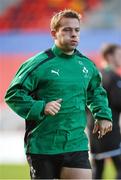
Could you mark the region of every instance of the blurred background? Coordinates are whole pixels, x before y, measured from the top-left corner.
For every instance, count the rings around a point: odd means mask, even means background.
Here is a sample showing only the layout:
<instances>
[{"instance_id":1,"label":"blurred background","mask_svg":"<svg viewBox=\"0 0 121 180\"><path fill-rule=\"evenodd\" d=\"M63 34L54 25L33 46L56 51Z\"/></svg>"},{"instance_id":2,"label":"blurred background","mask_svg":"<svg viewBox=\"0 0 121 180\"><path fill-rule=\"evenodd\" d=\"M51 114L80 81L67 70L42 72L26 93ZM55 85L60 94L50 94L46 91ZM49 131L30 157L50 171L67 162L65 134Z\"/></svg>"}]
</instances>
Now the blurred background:
<instances>
[{"instance_id":1,"label":"blurred background","mask_svg":"<svg viewBox=\"0 0 121 180\"><path fill-rule=\"evenodd\" d=\"M0 179L25 179L29 178L29 170L27 165L25 156L24 151L24 140L23 142L24 134L24 120L10 110L4 102L4 96L6 91L20 64L26 60L33 55L50 47L53 45L53 41L50 35L49 23L51 18L54 13L66 8L70 8L76 10L82 14L83 18L80 41L78 48L81 52L92 59L100 69L102 65L101 59L99 53L100 47L105 43L116 43L121 44L121 0L53 0L0 0ZM115 170L111 162L106 162L110 165L105 167L104 178L112 178L115 174Z\"/></svg>"}]
</instances>

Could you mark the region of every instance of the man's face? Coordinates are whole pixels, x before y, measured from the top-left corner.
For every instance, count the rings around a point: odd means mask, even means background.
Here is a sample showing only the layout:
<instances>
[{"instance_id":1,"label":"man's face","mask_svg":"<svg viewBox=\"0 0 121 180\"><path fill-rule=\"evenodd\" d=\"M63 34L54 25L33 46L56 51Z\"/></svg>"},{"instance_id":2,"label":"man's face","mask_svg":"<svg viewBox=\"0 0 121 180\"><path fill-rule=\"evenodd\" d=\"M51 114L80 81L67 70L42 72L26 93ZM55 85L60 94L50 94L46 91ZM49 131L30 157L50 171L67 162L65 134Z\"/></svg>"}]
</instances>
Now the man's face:
<instances>
[{"instance_id":1,"label":"man's face","mask_svg":"<svg viewBox=\"0 0 121 180\"><path fill-rule=\"evenodd\" d=\"M107 57L109 64L115 67L121 67L121 48L117 48L113 54L107 56Z\"/></svg>"},{"instance_id":2,"label":"man's face","mask_svg":"<svg viewBox=\"0 0 121 180\"><path fill-rule=\"evenodd\" d=\"M114 54L114 62L117 67L121 67L121 48L117 48Z\"/></svg>"},{"instance_id":3,"label":"man's face","mask_svg":"<svg viewBox=\"0 0 121 180\"><path fill-rule=\"evenodd\" d=\"M69 53L73 52L73 51L77 46L79 42L80 32L80 24L78 20L79 19L73 18L62 18L60 21L60 26L56 32L55 30L52 34L55 40L55 44L62 49L65 53Z\"/></svg>"}]
</instances>

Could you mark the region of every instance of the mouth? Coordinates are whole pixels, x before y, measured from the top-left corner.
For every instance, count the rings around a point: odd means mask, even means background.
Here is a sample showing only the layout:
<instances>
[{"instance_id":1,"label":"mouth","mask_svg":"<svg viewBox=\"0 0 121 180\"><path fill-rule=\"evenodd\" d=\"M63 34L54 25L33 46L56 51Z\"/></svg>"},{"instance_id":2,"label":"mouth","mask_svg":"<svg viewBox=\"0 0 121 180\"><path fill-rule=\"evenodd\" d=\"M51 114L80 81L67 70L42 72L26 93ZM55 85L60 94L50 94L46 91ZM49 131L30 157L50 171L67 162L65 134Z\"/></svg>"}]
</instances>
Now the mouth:
<instances>
[{"instance_id":1,"label":"mouth","mask_svg":"<svg viewBox=\"0 0 121 180\"><path fill-rule=\"evenodd\" d=\"M76 42L77 44L78 40L74 39L72 39L71 42Z\"/></svg>"},{"instance_id":2,"label":"mouth","mask_svg":"<svg viewBox=\"0 0 121 180\"><path fill-rule=\"evenodd\" d=\"M71 40L71 44L73 45L77 45L78 43L79 42L75 40Z\"/></svg>"}]
</instances>

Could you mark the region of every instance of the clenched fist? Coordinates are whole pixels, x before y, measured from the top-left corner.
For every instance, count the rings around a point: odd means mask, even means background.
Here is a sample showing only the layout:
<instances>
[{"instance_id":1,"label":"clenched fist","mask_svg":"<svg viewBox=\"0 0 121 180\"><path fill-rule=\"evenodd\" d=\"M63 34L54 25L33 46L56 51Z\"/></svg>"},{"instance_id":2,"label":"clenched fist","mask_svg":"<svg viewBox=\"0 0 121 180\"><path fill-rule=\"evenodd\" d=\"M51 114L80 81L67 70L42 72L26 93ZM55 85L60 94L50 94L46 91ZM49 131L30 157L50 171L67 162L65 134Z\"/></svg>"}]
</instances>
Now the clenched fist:
<instances>
[{"instance_id":1,"label":"clenched fist","mask_svg":"<svg viewBox=\"0 0 121 180\"><path fill-rule=\"evenodd\" d=\"M44 114L47 115L52 115L52 116L56 115L59 111L61 107L61 105L62 99L57 99L59 100L49 102L45 105Z\"/></svg>"}]
</instances>

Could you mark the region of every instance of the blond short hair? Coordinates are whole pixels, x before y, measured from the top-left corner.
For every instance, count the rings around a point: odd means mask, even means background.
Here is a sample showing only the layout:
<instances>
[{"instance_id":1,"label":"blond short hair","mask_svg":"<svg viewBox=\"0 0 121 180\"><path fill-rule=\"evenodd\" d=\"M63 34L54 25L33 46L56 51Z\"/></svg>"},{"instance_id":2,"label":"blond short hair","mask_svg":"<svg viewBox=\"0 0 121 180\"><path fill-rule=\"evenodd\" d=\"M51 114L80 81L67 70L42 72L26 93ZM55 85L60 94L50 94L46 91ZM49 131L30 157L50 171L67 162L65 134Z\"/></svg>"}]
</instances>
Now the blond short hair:
<instances>
[{"instance_id":1,"label":"blond short hair","mask_svg":"<svg viewBox=\"0 0 121 180\"><path fill-rule=\"evenodd\" d=\"M51 30L57 30L60 26L60 21L63 17L68 18L76 18L79 22L80 23L81 22L81 18L82 18L81 14L80 14L77 12L73 10L69 9L64 9L66 10L63 10L55 14L51 19L51 21L50 26Z\"/></svg>"}]
</instances>

